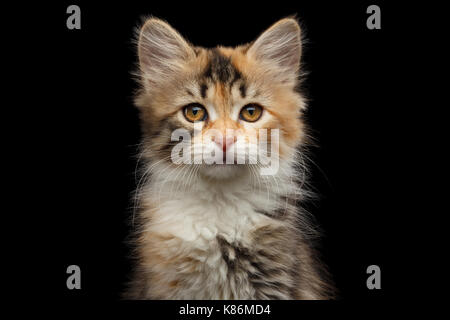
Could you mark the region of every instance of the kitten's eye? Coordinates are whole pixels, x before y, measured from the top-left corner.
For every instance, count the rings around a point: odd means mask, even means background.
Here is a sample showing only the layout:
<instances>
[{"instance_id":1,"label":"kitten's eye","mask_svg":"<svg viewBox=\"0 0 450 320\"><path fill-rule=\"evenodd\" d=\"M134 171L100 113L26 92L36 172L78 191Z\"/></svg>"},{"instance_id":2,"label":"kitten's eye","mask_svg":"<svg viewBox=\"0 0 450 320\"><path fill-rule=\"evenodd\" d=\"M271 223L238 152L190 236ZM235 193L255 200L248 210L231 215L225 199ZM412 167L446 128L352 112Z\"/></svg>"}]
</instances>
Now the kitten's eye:
<instances>
[{"instance_id":1,"label":"kitten's eye","mask_svg":"<svg viewBox=\"0 0 450 320\"><path fill-rule=\"evenodd\" d=\"M262 107L256 104L249 104L245 106L241 110L240 114L240 118L248 122L254 122L258 120L261 116L263 111Z\"/></svg>"},{"instance_id":2,"label":"kitten's eye","mask_svg":"<svg viewBox=\"0 0 450 320\"><path fill-rule=\"evenodd\" d=\"M193 103L184 107L184 114L186 119L191 122L204 121L207 117L207 113L205 108L201 105L197 103Z\"/></svg>"}]
</instances>

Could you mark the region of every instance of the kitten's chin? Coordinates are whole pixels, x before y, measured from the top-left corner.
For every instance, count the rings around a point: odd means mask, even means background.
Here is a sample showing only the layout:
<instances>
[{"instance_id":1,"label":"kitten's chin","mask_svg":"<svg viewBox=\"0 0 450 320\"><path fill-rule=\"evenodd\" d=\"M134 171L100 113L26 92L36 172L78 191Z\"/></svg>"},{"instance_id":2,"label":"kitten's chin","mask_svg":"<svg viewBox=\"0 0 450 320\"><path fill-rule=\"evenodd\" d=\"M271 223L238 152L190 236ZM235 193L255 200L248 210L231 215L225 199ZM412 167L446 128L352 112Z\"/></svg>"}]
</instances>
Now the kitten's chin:
<instances>
[{"instance_id":1,"label":"kitten's chin","mask_svg":"<svg viewBox=\"0 0 450 320\"><path fill-rule=\"evenodd\" d=\"M210 165L204 165L201 167L199 172L204 176L208 178L216 179L221 180L231 179L241 175L247 170L247 166L243 165L229 164L214 164Z\"/></svg>"}]
</instances>

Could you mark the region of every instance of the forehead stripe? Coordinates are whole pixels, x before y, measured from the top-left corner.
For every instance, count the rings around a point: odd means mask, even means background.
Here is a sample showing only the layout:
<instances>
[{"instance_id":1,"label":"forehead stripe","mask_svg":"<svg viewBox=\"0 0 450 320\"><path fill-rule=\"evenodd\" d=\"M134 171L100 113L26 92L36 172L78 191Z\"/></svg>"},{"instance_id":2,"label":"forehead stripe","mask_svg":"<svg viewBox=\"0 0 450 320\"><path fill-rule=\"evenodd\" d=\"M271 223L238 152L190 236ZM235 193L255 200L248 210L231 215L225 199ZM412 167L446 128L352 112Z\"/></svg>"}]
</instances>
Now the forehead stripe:
<instances>
[{"instance_id":1,"label":"forehead stripe","mask_svg":"<svg viewBox=\"0 0 450 320\"><path fill-rule=\"evenodd\" d=\"M239 88L240 93L242 98L245 98L246 96L246 92L247 88L245 84L246 83L242 83Z\"/></svg>"},{"instance_id":2,"label":"forehead stripe","mask_svg":"<svg viewBox=\"0 0 450 320\"><path fill-rule=\"evenodd\" d=\"M232 65L230 57L223 56L217 48L213 48L209 53L210 60L204 72L203 76L217 82L218 81L225 83L232 83L242 77L241 73Z\"/></svg>"},{"instance_id":3,"label":"forehead stripe","mask_svg":"<svg viewBox=\"0 0 450 320\"><path fill-rule=\"evenodd\" d=\"M206 97L206 93L208 89L208 86L207 85L203 83L202 85L201 83L200 89L200 93L202 98L205 99Z\"/></svg>"}]
</instances>

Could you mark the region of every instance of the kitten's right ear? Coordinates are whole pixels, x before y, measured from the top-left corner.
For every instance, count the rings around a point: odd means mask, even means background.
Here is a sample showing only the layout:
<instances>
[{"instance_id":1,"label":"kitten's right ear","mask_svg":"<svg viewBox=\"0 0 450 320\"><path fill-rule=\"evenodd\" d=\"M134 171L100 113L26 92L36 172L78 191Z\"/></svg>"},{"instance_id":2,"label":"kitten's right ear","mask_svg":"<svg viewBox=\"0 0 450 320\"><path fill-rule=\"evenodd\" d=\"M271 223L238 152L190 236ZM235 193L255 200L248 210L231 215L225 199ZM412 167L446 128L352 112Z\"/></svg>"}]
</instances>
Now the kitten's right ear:
<instances>
[{"instance_id":1,"label":"kitten's right ear","mask_svg":"<svg viewBox=\"0 0 450 320\"><path fill-rule=\"evenodd\" d=\"M301 36L301 30L297 21L292 18L286 18L280 20L260 35L248 50L247 54L257 60L270 66L270 70L278 70L277 75L280 79L295 81L300 64L301 53L302 49Z\"/></svg>"},{"instance_id":2,"label":"kitten's right ear","mask_svg":"<svg viewBox=\"0 0 450 320\"><path fill-rule=\"evenodd\" d=\"M149 85L156 85L169 79L175 75L175 73L183 69L183 65L187 59L195 55L194 51L182 36L167 23L159 19L151 18L145 22L140 31L138 42L138 52L141 77L145 86Z\"/></svg>"}]
</instances>

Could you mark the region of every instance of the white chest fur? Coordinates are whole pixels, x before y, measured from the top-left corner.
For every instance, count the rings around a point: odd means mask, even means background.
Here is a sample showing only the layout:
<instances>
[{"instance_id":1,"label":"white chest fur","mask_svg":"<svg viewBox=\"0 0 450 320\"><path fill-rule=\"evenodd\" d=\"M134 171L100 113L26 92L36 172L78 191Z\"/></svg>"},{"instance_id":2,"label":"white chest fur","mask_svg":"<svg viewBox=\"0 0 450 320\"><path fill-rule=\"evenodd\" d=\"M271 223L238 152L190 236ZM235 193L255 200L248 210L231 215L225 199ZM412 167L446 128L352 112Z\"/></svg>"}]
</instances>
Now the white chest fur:
<instances>
[{"instance_id":1,"label":"white chest fur","mask_svg":"<svg viewBox=\"0 0 450 320\"><path fill-rule=\"evenodd\" d=\"M144 201L152 204L153 209L147 212L149 220L144 232L156 236L149 249L157 255L159 259L151 258L147 261L149 271L155 275L151 290L171 293L166 296L160 294L162 298L189 299L251 299L254 293L246 276L233 275L231 280L227 264L223 259L217 238L223 238L229 243L236 243L248 247L252 247L252 232L268 224L283 223L266 216L260 212L269 212L279 207L278 196L287 190L269 190L261 186L270 184L259 181L257 186L250 182L251 177L244 176L232 182L222 183L198 179L193 183L186 185L176 179L164 181L154 179L143 192Z\"/></svg>"}]
</instances>

